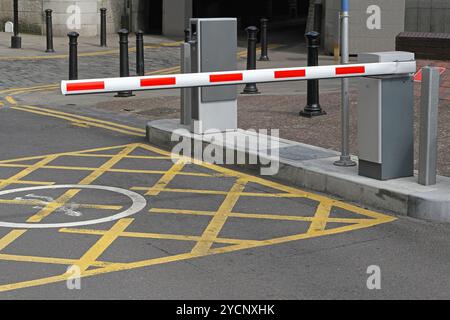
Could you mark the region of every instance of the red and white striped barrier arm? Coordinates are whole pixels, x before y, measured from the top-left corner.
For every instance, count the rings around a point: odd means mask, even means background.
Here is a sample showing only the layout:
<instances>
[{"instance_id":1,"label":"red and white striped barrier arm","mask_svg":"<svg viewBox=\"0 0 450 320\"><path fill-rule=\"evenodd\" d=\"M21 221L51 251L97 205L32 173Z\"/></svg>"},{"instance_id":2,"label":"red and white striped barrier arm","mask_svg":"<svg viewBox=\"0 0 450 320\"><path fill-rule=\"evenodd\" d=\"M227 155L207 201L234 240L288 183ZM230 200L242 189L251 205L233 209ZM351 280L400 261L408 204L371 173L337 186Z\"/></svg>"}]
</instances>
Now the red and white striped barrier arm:
<instances>
[{"instance_id":1,"label":"red and white striped barrier arm","mask_svg":"<svg viewBox=\"0 0 450 320\"><path fill-rule=\"evenodd\" d=\"M325 66L311 67L250 70L204 73L198 73L136 77L130 77L99 79L64 81L61 82L61 91L63 95L103 93L122 91L131 91L184 88L189 87L201 87L239 84L307 80L373 76L403 74L407 74L416 72L416 61L409 61L407 62L392 62Z\"/></svg>"}]
</instances>

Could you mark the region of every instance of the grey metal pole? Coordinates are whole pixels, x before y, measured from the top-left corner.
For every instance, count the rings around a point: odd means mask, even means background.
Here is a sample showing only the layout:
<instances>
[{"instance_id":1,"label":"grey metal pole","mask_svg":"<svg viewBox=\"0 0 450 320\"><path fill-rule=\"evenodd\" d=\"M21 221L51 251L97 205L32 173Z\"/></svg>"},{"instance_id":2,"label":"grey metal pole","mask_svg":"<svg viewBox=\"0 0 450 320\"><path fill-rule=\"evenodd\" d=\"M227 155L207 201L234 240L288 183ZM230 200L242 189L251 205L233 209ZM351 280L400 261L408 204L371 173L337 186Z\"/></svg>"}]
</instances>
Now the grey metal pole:
<instances>
[{"instance_id":1,"label":"grey metal pole","mask_svg":"<svg viewBox=\"0 0 450 320\"><path fill-rule=\"evenodd\" d=\"M440 74L438 68L424 67L422 73L422 77L420 121L420 133L419 156L419 184L427 186L436 184L437 160L438 121L439 90L440 86Z\"/></svg>"},{"instance_id":2,"label":"grey metal pole","mask_svg":"<svg viewBox=\"0 0 450 320\"><path fill-rule=\"evenodd\" d=\"M356 166L356 162L352 161L351 158L349 148L350 118L349 111L350 102L349 97L349 79L343 77L341 87L341 136L341 154L340 159L334 163L336 166L349 167ZM342 0L341 25L341 64L349 64L349 23L348 0Z\"/></svg>"},{"instance_id":3,"label":"grey metal pole","mask_svg":"<svg viewBox=\"0 0 450 320\"><path fill-rule=\"evenodd\" d=\"M264 18L263 17L260 21L261 27L261 55L259 59L259 61L268 61L270 60L268 56L268 34L267 36L268 30L268 19Z\"/></svg>"}]
</instances>

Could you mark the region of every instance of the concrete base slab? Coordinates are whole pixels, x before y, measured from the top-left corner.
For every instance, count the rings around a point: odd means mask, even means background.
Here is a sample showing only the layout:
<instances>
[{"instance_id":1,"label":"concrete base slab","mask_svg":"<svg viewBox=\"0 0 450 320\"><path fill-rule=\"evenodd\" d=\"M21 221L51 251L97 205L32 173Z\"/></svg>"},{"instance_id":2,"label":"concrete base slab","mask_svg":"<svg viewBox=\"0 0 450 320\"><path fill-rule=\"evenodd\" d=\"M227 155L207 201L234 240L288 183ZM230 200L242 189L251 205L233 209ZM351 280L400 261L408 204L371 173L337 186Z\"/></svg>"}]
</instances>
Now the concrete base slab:
<instances>
[{"instance_id":1,"label":"concrete base slab","mask_svg":"<svg viewBox=\"0 0 450 320\"><path fill-rule=\"evenodd\" d=\"M381 181L359 176L357 167L346 168L333 166L334 162L339 159L339 153L331 150L278 138L272 138L252 131L238 130L227 132L228 135L242 140L261 139L269 144L269 150L264 152L259 151L251 145L237 146L228 139L224 140L220 135L214 133L199 135L190 133L188 126L181 125L178 119L150 121L147 126L147 138L150 143L170 150L183 138L189 139L191 143L196 143L201 146L203 151L208 145L222 147L224 155L228 152L235 152L245 155L246 162L253 157L258 157L258 163L239 165L248 169L257 170L267 167L268 163L278 162L279 170L270 177L300 187L337 196L345 200L354 202L364 206L421 219L443 222L450 222L450 178L441 176L437 178L438 183L433 186L422 186L417 183L417 176L386 181ZM171 138L175 132L175 139Z\"/></svg>"}]
</instances>

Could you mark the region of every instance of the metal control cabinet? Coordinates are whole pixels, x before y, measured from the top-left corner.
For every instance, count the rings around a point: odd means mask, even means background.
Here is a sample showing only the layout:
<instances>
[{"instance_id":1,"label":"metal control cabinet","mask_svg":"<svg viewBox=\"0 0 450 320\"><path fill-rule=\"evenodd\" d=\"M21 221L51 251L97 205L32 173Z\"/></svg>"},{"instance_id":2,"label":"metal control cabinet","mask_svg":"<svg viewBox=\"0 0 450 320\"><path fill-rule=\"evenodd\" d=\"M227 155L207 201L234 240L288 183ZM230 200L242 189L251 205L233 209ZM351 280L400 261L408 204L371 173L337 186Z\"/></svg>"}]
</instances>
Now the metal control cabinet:
<instances>
[{"instance_id":1,"label":"metal control cabinet","mask_svg":"<svg viewBox=\"0 0 450 320\"><path fill-rule=\"evenodd\" d=\"M233 18L213 18L209 19L191 19L190 23L191 73L203 72L232 71L237 69L237 19ZM191 130L195 133L203 133L209 129L216 129L222 131L237 129L237 89L236 85L226 85L217 87L207 87L193 88L191 92Z\"/></svg>"},{"instance_id":2,"label":"metal control cabinet","mask_svg":"<svg viewBox=\"0 0 450 320\"><path fill-rule=\"evenodd\" d=\"M414 164L414 129L413 125L414 117L413 82L412 75L406 73L405 75L370 77L360 78L359 85L358 122L359 175L381 180L385 180L413 176ZM359 62L365 63L408 61L414 61L415 57L413 53L405 52L383 52L379 53L365 53L359 55Z\"/></svg>"}]
</instances>

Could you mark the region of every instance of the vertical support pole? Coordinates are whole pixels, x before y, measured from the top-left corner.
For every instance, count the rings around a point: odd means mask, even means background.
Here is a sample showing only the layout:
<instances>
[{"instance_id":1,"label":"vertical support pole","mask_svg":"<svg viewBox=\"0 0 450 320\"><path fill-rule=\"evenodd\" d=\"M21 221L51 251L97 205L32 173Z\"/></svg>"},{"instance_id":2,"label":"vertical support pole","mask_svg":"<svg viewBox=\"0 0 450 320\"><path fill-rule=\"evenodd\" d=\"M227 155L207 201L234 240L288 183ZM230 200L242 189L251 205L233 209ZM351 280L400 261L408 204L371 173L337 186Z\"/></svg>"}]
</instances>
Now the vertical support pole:
<instances>
[{"instance_id":1,"label":"vertical support pole","mask_svg":"<svg viewBox=\"0 0 450 320\"><path fill-rule=\"evenodd\" d=\"M126 29L128 30L130 26L129 13L129 0L123 0L124 5L122 17L121 15L121 27L122 29Z\"/></svg>"},{"instance_id":2,"label":"vertical support pole","mask_svg":"<svg viewBox=\"0 0 450 320\"><path fill-rule=\"evenodd\" d=\"M105 8L100 8L101 23L100 24L101 28L100 35L100 46L103 47L107 47L107 32L106 19L106 15L107 9Z\"/></svg>"},{"instance_id":3,"label":"vertical support pole","mask_svg":"<svg viewBox=\"0 0 450 320\"><path fill-rule=\"evenodd\" d=\"M181 91L181 102L180 123L183 125L190 125L192 117L192 92L198 88L182 88ZM191 42L190 30L186 28L185 33L185 42L181 46L181 73L192 73L191 62Z\"/></svg>"},{"instance_id":4,"label":"vertical support pole","mask_svg":"<svg viewBox=\"0 0 450 320\"><path fill-rule=\"evenodd\" d=\"M327 112L323 111L319 103L319 80L307 80L307 104L305 108L300 112L300 116L310 118L318 116L325 115ZM306 34L307 43L308 49L308 66L319 66L319 56L320 34L315 31L311 31Z\"/></svg>"},{"instance_id":5,"label":"vertical support pole","mask_svg":"<svg viewBox=\"0 0 450 320\"><path fill-rule=\"evenodd\" d=\"M257 36L259 29L254 26L250 26L245 29L248 35L248 39L247 62L247 70L256 70L256 50ZM242 93L243 94L258 94L260 93L255 83L247 83Z\"/></svg>"},{"instance_id":6,"label":"vertical support pole","mask_svg":"<svg viewBox=\"0 0 450 320\"><path fill-rule=\"evenodd\" d=\"M52 11L51 9L47 9L45 10L46 18L46 38L47 46L46 51L47 53L51 53L55 52L53 45L53 39L52 20Z\"/></svg>"},{"instance_id":7,"label":"vertical support pole","mask_svg":"<svg viewBox=\"0 0 450 320\"><path fill-rule=\"evenodd\" d=\"M144 46L143 31L139 30L136 33L136 71L138 76L144 76L145 74L145 65Z\"/></svg>"},{"instance_id":8,"label":"vertical support pole","mask_svg":"<svg viewBox=\"0 0 450 320\"><path fill-rule=\"evenodd\" d=\"M420 126L419 164L419 184L427 186L436 184L437 160L438 121L439 90L440 84L440 74L438 68L427 67L423 68L421 95Z\"/></svg>"},{"instance_id":9,"label":"vertical support pole","mask_svg":"<svg viewBox=\"0 0 450 320\"><path fill-rule=\"evenodd\" d=\"M129 64L128 39L129 33L127 29L120 29L118 32L119 37L120 53L120 77L129 77ZM116 97L128 97L132 96L132 91L121 91L117 93Z\"/></svg>"},{"instance_id":10,"label":"vertical support pole","mask_svg":"<svg viewBox=\"0 0 450 320\"><path fill-rule=\"evenodd\" d=\"M80 35L76 32L70 32L68 33L69 41L69 80L77 80L78 78L78 63L77 48L78 44L77 40L79 36Z\"/></svg>"},{"instance_id":11,"label":"vertical support pole","mask_svg":"<svg viewBox=\"0 0 450 320\"><path fill-rule=\"evenodd\" d=\"M270 60L268 56L268 37L267 33L268 25L268 19L264 18L262 18L261 21L261 55L259 59L259 61L268 61Z\"/></svg>"},{"instance_id":12,"label":"vertical support pole","mask_svg":"<svg viewBox=\"0 0 450 320\"><path fill-rule=\"evenodd\" d=\"M13 0L13 13L14 31L13 35L11 38L11 48L16 49L20 49L21 47L21 38L19 35L20 28L19 24L18 7L18 0Z\"/></svg>"},{"instance_id":13,"label":"vertical support pole","mask_svg":"<svg viewBox=\"0 0 450 320\"><path fill-rule=\"evenodd\" d=\"M351 158L349 148L349 132L350 122L349 107L350 103L349 96L349 78L343 78L341 83L341 145L342 143L340 160L333 163L337 166L348 167L356 166L356 162L352 161ZM341 64L349 64L349 0L341 0L341 47Z\"/></svg>"}]
</instances>

